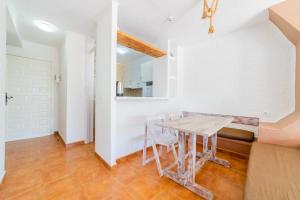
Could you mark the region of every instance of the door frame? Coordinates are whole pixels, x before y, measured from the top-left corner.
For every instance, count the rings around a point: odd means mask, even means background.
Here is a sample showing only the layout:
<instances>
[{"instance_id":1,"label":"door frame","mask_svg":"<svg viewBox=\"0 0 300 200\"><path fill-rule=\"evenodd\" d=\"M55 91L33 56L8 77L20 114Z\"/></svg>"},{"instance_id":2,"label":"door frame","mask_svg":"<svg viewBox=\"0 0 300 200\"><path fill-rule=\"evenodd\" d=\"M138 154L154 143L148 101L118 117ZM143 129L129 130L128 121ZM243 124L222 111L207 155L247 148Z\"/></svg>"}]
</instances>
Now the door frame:
<instances>
[{"instance_id":1,"label":"door frame","mask_svg":"<svg viewBox=\"0 0 300 200\"><path fill-rule=\"evenodd\" d=\"M90 39L88 47L87 45L86 62L86 88L87 108L87 132L85 142L86 144L94 142L95 138L95 89L95 69L96 59L95 61L96 51L95 43L92 39L91 41Z\"/></svg>"}]
</instances>

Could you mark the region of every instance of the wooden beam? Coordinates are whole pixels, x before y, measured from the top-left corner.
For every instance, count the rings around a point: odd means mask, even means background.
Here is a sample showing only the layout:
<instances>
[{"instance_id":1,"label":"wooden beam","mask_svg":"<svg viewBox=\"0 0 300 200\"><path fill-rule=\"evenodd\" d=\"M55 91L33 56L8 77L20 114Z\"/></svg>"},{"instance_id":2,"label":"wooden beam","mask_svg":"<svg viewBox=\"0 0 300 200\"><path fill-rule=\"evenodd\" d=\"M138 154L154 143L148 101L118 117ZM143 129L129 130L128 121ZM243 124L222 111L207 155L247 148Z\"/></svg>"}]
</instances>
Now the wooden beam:
<instances>
[{"instance_id":1,"label":"wooden beam","mask_svg":"<svg viewBox=\"0 0 300 200\"><path fill-rule=\"evenodd\" d=\"M135 37L124 32L119 30L118 32L118 36L117 38L118 44L122 45L135 50L153 57L158 58L166 55L166 52L158 48L154 47L154 46L143 41Z\"/></svg>"}]
</instances>

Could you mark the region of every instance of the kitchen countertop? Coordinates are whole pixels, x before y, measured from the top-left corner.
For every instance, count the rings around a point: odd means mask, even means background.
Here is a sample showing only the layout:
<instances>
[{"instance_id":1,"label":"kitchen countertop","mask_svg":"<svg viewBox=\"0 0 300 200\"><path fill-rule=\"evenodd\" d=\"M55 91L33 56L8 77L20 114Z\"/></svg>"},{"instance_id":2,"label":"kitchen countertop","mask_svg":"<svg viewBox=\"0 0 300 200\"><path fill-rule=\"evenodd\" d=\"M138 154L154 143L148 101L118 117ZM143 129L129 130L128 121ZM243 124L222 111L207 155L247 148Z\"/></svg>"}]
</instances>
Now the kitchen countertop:
<instances>
[{"instance_id":1,"label":"kitchen countertop","mask_svg":"<svg viewBox=\"0 0 300 200\"><path fill-rule=\"evenodd\" d=\"M116 96L115 99L118 100L168 100L168 98L166 97L136 97L120 96Z\"/></svg>"}]
</instances>

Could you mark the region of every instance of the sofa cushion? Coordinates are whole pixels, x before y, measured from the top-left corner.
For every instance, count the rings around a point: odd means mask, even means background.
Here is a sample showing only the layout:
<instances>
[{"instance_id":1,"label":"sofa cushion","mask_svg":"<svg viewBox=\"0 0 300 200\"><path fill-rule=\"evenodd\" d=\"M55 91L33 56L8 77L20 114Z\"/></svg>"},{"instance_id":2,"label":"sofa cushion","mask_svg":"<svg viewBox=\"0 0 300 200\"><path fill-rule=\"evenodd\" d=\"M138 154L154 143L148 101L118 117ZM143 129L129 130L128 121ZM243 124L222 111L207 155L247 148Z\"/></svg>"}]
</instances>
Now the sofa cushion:
<instances>
[{"instance_id":1,"label":"sofa cushion","mask_svg":"<svg viewBox=\"0 0 300 200\"><path fill-rule=\"evenodd\" d=\"M254 140L254 132L233 128L225 128L227 127L223 128L218 132L218 137L228 138L229 139L240 140L249 142L253 142Z\"/></svg>"},{"instance_id":2,"label":"sofa cushion","mask_svg":"<svg viewBox=\"0 0 300 200\"><path fill-rule=\"evenodd\" d=\"M247 178L245 189L244 198L246 200L282 200L284 199L295 200L300 198L300 149L284 147L277 145L266 144L254 142L251 149L248 167Z\"/></svg>"}]
</instances>

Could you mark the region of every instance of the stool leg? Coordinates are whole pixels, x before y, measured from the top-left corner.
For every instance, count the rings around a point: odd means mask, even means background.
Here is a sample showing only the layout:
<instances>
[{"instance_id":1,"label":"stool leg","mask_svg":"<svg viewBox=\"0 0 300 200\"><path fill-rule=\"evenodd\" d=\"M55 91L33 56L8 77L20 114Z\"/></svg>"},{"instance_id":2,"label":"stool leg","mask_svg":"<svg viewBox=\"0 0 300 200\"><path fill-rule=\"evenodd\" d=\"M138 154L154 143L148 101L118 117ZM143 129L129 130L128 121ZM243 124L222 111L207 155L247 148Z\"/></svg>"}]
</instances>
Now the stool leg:
<instances>
[{"instance_id":1,"label":"stool leg","mask_svg":"<svg viewBox=\"0 0 300 200\"><path fill-rule=\"evenodd\" d=\"M143 155L142 164L145 165L146 164L147 154L147 143L148 137L147 133L148 129L146 124L145 129L145 135L144 142Z\"/></svg>"},{"instance_id":2,"label":"stool leg","mask_svg":"<svg viewBox=\"0 0 300 200\"><path fill-rule=\"evenodd\" d=\"M154 144L152 140L152 145L153 151L157 166L158 171L160 176L163 176L163 170L162 170L160 161L159 156L155 143Z\"/></svg>"}]
</instances>

